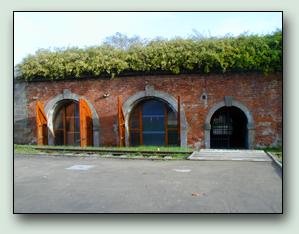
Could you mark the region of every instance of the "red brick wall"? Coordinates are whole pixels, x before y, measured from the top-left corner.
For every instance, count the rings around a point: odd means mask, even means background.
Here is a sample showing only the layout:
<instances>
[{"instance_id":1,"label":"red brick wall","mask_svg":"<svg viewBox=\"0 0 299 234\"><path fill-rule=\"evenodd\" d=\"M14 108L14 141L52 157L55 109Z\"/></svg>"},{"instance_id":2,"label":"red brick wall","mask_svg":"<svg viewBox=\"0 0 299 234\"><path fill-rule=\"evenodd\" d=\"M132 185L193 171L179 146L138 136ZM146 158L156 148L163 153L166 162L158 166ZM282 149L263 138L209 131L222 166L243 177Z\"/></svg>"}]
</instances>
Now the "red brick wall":
<instances>
[{"instance_id":1,"label":"red brick wall","mask_svg":"<svg viewBox=\"0 0 299 234\"><path fill-rule=\"evenodd\" d=\"M244 74L236 74L188 75L174 75L152 76L127 77L115 78L111 80L103 79L78 80L72 81L32 82L27 85L27 92L29 120L29 125L35 130L35 104L36 98L45 102L45 103L57 95L61 94L64 89L68 89L74 94L85 96L95 108L99 117L100 123L100 143L103 145L117 145L117 96L121 96L124 103L130 96L145 89L145 85L153 85L156 90L166 92L176 97L180 94L182 104L185 112L188 125L187 138L188 145L192 145L197 142L201 142L202 146L204 145L204 124L206 116L210 108L215 104L223 100L224 96L231 96L242 103L252 112L256 129L255 136L255 145L260 146L281 145L282 119L282 74L278 73L265 76L261 74L253 73L248 73ZM207 94L207 101L200 99L203 92ZM103 98L104 93L110 93L109 97ZM30 136L34 139L34 133Z\"/></svg>"}]
</instances>

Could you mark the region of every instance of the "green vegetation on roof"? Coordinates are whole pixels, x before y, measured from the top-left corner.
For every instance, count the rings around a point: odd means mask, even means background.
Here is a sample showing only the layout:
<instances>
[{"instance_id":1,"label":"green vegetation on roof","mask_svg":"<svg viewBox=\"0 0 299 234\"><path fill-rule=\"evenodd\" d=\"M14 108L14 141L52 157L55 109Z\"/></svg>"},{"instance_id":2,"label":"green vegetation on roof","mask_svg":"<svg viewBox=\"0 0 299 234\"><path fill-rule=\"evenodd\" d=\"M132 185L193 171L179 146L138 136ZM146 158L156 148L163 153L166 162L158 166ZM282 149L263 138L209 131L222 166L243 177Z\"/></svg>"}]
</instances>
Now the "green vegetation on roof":
<instances>
[{"instance_id":1,"label":"green vegetation on roof","mask_svg":"<svg viewBox=\"0 0 299 234\"><path fill-rule=\"evenodd\" d=\"M179 74L184 72L195 73L207 73L244 72L248 72L252 71L266 73L282 71L282 32L278 31L271 34L263 36L251 35L241 35L237 37L232 37L197 39L191 39L153 40L145 44L136 43L124 49L105 44L100 46L83 49L75 48L54 51L40 50L34 55L28 56L19 64L15 68L17 79L32 80L38 79L51 80L76 79L93 76L107 76L112 78L121 75L131 73L142 73L147 74L160 72L165 73Z\"/></svg>"}]
</instances>

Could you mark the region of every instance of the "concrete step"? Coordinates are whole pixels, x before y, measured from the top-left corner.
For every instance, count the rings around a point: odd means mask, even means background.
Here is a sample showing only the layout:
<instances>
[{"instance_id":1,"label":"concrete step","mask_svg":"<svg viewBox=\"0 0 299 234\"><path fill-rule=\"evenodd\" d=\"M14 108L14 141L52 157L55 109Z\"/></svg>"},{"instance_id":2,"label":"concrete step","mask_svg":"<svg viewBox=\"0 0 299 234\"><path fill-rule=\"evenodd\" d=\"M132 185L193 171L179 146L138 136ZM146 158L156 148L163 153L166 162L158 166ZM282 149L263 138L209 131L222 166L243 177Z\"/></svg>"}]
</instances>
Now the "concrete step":
<instances>
[{"instance_id":1,"label":"concrete step","mask_svg":"<svg viewBox=\"0 0 299 234\"><path fill-rule=\"evenodd\" d=\"M225 160L240 161L272 161L272 160L264 151L260 150L213 150L209 149L207 150L203 149L199 151L195 151L187 158L190 160L217 160L221 161Z\"/></svg>"}]
</instances>

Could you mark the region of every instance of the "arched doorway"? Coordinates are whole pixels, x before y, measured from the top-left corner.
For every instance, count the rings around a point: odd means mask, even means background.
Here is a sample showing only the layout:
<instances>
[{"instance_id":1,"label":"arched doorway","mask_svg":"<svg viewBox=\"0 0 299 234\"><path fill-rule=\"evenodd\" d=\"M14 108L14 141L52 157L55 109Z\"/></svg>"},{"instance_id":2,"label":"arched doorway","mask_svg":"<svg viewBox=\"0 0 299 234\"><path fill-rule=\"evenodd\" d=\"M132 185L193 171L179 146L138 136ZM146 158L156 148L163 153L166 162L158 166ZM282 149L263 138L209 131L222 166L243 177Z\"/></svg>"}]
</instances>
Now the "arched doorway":
<instances>
[{"instance_id":1,"label":"arched doorway","mask_svg":"<svg viewBox=\"0 0 299 234\"><path fill-rule=\"evenodd\" d=\"M59 104L55 113L54 120L54 144L57 145L80 145L80 125L79 108L79 104L77 101L71 100L65 100L60 103Z\"/></svg>"},{"instance_id":2,"label":"arched doorway","mask_svg":"<svg viewBox=\"0 0 299 234\"><path fill-rule=\"evenodd\" d=\"M229 107L225 106L218 109L212 116L210 124L211 125L210 134L210 144L211 148L220 148L224 149L226 148L233 149L244 149L248 148L248 136L247 125L248 121L246 116L243 111L236 107L232 106Z\"/></svg>"},{"instance_id":3,"label":"arched doorway","mask_svg":"<svg viewBox=\"0 0 299 234\"><path fill-rule=\"evenodd\" d=\"M143 100L136 105L131 112L129 120L129 141L131 146L145 145L150 146L150 145L157 146L175 146L179 145L178 132L178 128L177 113L171 109L169 105L163 101L159 99L153 98Z\"/></svg>"},{"instance_id":4,"label":"arched doorway","mask_svg":"<svg viewBox=\"0 0 299 234\"><path fill-rule=\"evenodd\" d=\"M140 101L144 100L153 99L157 99L162 101L168 105L175 113L179 113L179 145L187 148L187 126L188 126L183 105L179 105L181 101L177 99L168 93L157 90L151 85L146 85L144 91L140 91L129 97L124 103L121 108L123 112L124 117L125 129L125 144L130 146L130 134L129 125L131 114Z\"/></svg>"},{"instance_id":5,"label":"arched doorway","mask_svg":"<svg viewBox=\"0 0 299 234\"><path fill-rule=\"evenodd\" d=\"M80 128L80 146L100 146L100 131L99 118L95 109L91 103L84 97L71 92L67 89L64 89L62 93L56 96L49 100L43 108L48 130L48 145L55 145L55 131L54 129L55 119L60 109L64 104L73 103L79 104L79 108ZM82 107L80 112L80 106Z\"/></svg>"}]
</instances>

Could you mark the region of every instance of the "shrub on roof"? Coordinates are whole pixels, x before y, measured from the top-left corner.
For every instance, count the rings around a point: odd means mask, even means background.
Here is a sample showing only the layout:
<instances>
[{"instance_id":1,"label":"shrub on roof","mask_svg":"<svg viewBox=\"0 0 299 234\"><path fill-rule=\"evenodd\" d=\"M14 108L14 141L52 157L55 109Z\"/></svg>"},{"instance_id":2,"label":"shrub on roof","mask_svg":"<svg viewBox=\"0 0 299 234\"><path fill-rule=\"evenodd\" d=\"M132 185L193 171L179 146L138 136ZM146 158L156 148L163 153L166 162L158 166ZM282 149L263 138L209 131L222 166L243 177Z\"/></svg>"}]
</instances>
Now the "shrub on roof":
<instances>
[{"instance_id":1,"label":"shrub on roof","mask_svg":"<svg viewBox=\"0 0 299 234\"><path fill-rule=\"evenodd\" d=\"M153 40L145 44L136 43L125 49L121 48L117 48L106 44L100 46L83 49L75 48L54 51L42 50L37 51L35 55L31 55L27 57L19 64L15 68L18 74L16 78L27 80L43 79L48 80L59 80L67 78L81 78L91 76L106 76L113 77L127 73L139 73L166 72L177 74L184 72L196 73L229 72L241 72L254 71L266 73L279 71L282 71L282 32L278 31L271 34L263 36L251 35L243 35L236 37L211 38L207 39L191 39Z\"/></svg>"}]
</instances>

